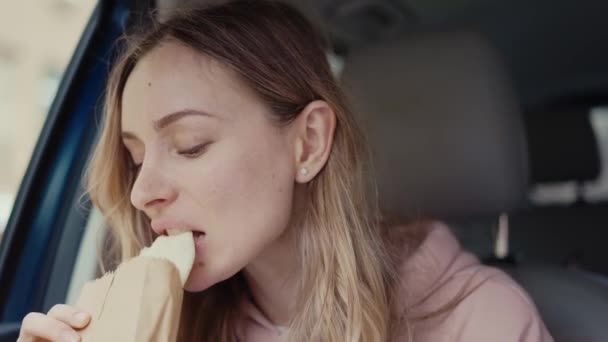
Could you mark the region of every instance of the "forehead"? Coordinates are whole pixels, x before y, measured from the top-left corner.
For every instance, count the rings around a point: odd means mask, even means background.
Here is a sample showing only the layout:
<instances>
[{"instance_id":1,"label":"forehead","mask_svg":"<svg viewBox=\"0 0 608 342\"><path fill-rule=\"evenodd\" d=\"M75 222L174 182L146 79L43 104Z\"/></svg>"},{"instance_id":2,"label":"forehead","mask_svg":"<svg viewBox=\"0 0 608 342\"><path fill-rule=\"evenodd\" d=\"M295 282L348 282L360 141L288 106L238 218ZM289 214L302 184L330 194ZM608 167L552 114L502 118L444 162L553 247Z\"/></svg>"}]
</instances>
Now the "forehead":
<instances>
[{"instance_id":1,"label":"forehead","mask_svg":"<svg viewBox=\"0 0 608 342\"><path fill-rule=\"evenodd\" d=\"M249 88L230 70L220 63L209 57L177 42L167 41L147 53L137 64L127 80L122 97L122 127L138 127L143 121L155 121L167 114L186 109L200 110L215 114L228 116L241 112L243 108L259 101Z\"/></svg>"}]
</instances>

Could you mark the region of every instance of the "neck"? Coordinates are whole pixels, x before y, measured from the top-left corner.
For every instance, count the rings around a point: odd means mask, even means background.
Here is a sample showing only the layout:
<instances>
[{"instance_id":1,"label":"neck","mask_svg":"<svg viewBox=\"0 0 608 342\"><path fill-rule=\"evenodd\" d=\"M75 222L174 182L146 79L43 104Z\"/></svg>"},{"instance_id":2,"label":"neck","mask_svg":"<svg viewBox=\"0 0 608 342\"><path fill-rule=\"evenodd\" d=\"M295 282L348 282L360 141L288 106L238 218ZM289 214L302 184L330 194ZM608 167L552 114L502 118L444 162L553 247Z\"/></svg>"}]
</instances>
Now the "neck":
<instances>
[{"instance_id":1,"label":"neck","mask_svg":"<svg viewBox=\"0 0 608 342\"><path fill-rule=\"evenodd\" d=\"M288 228L286 233L270 245L264 252L245 268L244 275L252 295L254 303L272 324L284 326L288 325L291 319L295 314L295 302L297 297L298 275L298 270L295 240L292 234Z\"/></svg>"}]
</instances>

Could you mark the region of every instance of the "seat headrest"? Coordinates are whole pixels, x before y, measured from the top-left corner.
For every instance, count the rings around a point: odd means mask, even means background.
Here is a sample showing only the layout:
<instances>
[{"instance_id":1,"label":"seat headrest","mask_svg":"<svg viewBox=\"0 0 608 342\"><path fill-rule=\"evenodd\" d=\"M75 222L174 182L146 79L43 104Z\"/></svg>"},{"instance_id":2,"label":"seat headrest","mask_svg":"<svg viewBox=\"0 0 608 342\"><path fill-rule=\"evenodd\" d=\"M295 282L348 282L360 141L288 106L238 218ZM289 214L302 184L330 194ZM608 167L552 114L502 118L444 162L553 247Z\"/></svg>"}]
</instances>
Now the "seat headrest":
<instances>
[{"instance_id":1,"label":"seat headrest","mask_svg":"<svg viewBox=\"0 0 608 342\"><path fill-rule=\"evenodd\" d=\"M497 55L479 35L466 32L441 34L435 33L406 37L394 42L383 43L362 51L353 51L346 59L342 78L345 89L370 140L379 190L381 206L386 213L402 216L432 216L445 219L456 219L500 214L525 206L528 186L528 168L524 130L520 110L507 76Z\"/></svg>"}]
</instances>

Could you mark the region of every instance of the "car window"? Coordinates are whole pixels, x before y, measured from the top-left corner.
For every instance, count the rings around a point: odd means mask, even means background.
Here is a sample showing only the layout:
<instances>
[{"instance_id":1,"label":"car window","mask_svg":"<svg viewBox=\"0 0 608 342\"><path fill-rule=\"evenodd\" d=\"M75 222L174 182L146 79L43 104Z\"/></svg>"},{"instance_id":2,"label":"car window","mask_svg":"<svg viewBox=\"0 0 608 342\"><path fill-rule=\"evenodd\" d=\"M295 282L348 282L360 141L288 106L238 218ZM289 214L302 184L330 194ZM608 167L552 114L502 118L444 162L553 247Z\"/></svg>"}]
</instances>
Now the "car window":
<instances>
[{"instance_id":1,"label":"car window","mask_svg":"<svg viewBox=\"0 0 608 342\"><path fill-rule=\"evenodd\" d=\"M597 145L600 159L600 173L597 179L585 183L581 189L579 189L580 185L575 181L541 184L535 185L531 193L531 202L537 205L549 205L553 204L566 205L572 204L576 202L580 193L583 200L588 203L605 202L608 198L608 107L603 105L590 108L589 117Z\"/></svg>"},{"instance_id":2,"label":"car window","mask_svg":"<svg viewBox=\"0 0 608 342\"><path fill-rule=\"evenodd\" d=\"M590 115L592 126L595 132L600 154L601 164L601 172L599 177L596 181L586 185L585 192L586 199L593 202L605 201L608 197L608 106L600 106L592 109Z\"/></svg>"},{"instance_id":3,"label":"car window","mask_svg":"<svg viewBox=\"0 0 608 342\"><path fill-rule=\"evenodd\" d=\"M34 1L0 1L0 123L0 185L0 239L7 223L14 200L38 136L54 97L64 71L66 67L97 1L93 0L50 0Z\"/></svg>"}]
</instances>

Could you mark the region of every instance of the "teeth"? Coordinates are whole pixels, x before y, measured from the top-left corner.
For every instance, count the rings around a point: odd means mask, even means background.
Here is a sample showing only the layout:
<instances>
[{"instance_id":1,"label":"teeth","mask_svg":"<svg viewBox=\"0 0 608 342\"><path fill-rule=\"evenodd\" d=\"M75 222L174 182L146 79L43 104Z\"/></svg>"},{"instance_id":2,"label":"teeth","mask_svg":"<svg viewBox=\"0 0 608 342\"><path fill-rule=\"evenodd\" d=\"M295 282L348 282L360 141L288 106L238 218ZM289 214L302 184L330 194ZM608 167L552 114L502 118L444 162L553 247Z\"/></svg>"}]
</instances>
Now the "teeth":
<instances>
[{"instance_id":1,"label":"teeth","mask_svg":"<svg viewBox=\"0 0 608 342\"><path fill-rule=\"evenodd\" d=\"M168 229L167 231L167 235L171 236L176 235L178 235L182 233L188 232L188 230L186 229Z\"/></svg>"}]
</instances>

